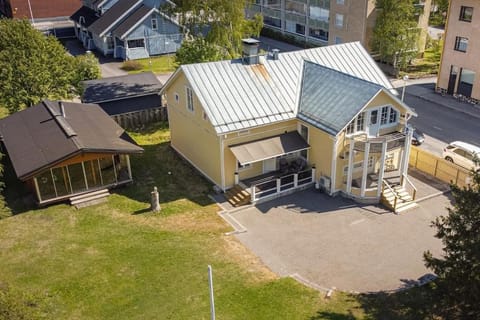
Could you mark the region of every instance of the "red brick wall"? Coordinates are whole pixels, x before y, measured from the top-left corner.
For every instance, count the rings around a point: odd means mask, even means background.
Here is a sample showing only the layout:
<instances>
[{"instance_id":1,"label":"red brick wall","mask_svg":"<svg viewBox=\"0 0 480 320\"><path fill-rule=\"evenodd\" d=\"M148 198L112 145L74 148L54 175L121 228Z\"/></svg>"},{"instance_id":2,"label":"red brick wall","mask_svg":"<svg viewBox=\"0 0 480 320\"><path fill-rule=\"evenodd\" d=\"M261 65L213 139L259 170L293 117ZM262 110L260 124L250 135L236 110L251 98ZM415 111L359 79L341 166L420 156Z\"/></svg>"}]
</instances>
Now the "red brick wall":
<instances>
[{"instance_id":1,"label":"red brick wall","mask_svg":"<svg viewBox=\"0 0 480 320\"><path fill-rule=\"evenodd\" d=\"M72 14L81 7L81 0L30 0L32 10L34 19L60 17L73 15ZM29 8L28 4L28 0L10 0L12 10L14 18L25 18L30 19L31 17Z\"/></svg>"}]
</instances>

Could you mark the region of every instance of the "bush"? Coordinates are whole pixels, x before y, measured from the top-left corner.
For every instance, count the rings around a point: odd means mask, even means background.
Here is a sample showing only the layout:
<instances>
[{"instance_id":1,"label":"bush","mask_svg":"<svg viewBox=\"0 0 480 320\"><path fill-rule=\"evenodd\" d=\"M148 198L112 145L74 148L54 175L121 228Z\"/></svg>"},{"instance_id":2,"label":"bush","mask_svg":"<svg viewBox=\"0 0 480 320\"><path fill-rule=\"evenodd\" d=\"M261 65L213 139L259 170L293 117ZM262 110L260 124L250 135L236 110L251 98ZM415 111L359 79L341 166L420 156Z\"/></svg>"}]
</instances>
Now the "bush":
<instances>
[{"instance_id":1,"label":"bush","mask_svg":"<svg viewBox=\"0 0 480 320\"><path fill-rule=\"evenodd\" d=\"M124 62L121 68L122 69L126 71L137 71L142 69L142 64L141 64L138 62L133 60L129 60Z\"/></svg>"},{"instance_id":2,"label":"bush","mask_svg":"<svg viewBox=\"0 0 480 320\"><path fill-rule=\"evenodd\" d=\"M311 43L307 42L300 37L296 37L292 35L288 34L282 34L281 32L270 29L266 27L262 28L262 29L260 34L263 36L280 41L288 43L305 49L318 47L321 45L315 45Z\"/></svg>"}]
</instances>

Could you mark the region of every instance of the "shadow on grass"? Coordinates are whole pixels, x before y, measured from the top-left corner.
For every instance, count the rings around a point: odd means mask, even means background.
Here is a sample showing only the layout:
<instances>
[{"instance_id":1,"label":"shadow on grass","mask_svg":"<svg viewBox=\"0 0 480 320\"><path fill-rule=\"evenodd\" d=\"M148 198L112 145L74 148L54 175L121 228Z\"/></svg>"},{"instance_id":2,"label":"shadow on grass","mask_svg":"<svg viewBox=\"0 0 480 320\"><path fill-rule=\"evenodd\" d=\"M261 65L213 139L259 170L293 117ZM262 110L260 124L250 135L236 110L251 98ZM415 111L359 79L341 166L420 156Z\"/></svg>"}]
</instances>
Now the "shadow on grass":
<instances>
[{"instance_id":1,"label":"shadow on grass","mask_svg":"<svg viewBox=\"0 0 480 320\"><path fill-rule=\"evenodd\" d=\"M407 320L412 320L431 319L435 309L435 302L432 284L428 284L424 286L417 287L394 293L359 294L358 299L364 310L367 317L372 319Z\"/></svg>"},{"instance_id":2,"label":"shadow on grass","mask_svg":"<svg viewBox=\"0 0 480 320\"><path fill-rule=\"evenodd\" d=\"M354 320L357 318L350 312L347 314L343 314L336 312L322 311L318 311L316 315L310 318L309 320Z\"/></svg>"},{"instance_id":3,"label":"shadow on grass","mask_svg":"<svg viewBox=\"0 0 480 320\"><path fill-rule=\"evenodd\" d=\"M149 204L151 192L155 186L158 188L160 204L186 199L201 206L206 206L214 203L208 196L212 190L212 184L204 178L187 162L174 151L170 146L168 126L166 123L158 123L148 126L144 131L131 134L145 150L144 154L131 156L131 165L133 177L133 183L110 191L139 202ZM4 193L6 204L11 212L3 215L18 214L36 208L34 197L29 191L24 183L18 180L8 157L3 157L5 187ZM131 210L136 214L146 213L147 209Z\"/></svg>"}]
</instances>

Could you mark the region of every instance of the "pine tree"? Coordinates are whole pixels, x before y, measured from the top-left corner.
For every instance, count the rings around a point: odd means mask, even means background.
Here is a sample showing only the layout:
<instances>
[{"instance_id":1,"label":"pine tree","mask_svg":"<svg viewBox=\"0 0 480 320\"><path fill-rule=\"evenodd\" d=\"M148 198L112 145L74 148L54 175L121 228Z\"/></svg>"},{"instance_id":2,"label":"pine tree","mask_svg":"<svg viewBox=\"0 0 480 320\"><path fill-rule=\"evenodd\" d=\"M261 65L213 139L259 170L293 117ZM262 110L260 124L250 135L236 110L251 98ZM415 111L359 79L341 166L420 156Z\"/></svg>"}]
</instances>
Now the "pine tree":
<instances>
[{"instance_id":1,"label":"pine tree","mask_svg":"<svg viewBox=\"0 0 480 320\"><path fill-rule=\"evenodd\" d=\"M480 314L480 188L480 172L472 173L471 184L463 188L452 185L452 194L454 201L453 208L448 208L448 215L439 217L432 224L437 230L435 236L443 241L444 249L444 256L440 258L433 257L430 252L425 252L424 257L427 267L433 270L438 277L436 281L437 286L436 290L438 306L437 310L445 319L477 319Z\"/></svg>"}]
</instances>

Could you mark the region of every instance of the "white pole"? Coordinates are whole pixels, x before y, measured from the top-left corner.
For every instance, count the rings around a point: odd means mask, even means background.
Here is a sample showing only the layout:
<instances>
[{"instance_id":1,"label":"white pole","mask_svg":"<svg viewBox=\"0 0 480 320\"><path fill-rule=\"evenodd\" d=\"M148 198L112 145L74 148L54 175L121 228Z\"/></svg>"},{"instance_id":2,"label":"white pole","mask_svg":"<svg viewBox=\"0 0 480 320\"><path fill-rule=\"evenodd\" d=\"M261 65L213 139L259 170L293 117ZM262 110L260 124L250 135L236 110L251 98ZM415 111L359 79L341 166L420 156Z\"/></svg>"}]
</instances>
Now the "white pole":
<instances>
[{"instance_id":1,"label":"white pole","mask_svg":"<svg viewBox=\"0 0 480 320\"><path fill-rule=\"evenodd\" d=\"M215 309L214 302L213 283L212 268L209 264L208 266L208 275L209 287L210 297L211 315L211 320L215 320Z\"/></svg>"},{"instance_id":2,"label":"white pole","mask_svg":"<svg viewBox=\"0 0 480 320\"><path fill-rule=\"evenodd\" d=\"M30 0L28 0L29 11L30 11L32 25L35 23L34 20L33 14L31 6Z\"/></svg>"},{"instance_id":3,"label":"white pole","mask_svg":"<svg viewBox=\"0 0 480 320\"><path fill-rule=\"evenodd\" d=\"M404 84L402 92L401 100L402 102L404 101L404 97L406 88L407 80L409 79L408 75L405 75L403 78Z\"/></svg>"}]
</instances>

